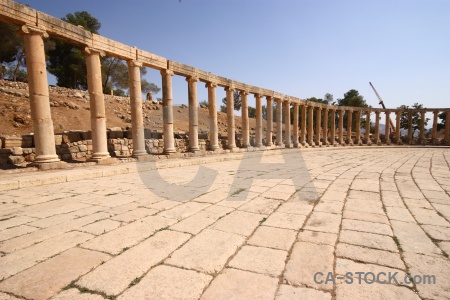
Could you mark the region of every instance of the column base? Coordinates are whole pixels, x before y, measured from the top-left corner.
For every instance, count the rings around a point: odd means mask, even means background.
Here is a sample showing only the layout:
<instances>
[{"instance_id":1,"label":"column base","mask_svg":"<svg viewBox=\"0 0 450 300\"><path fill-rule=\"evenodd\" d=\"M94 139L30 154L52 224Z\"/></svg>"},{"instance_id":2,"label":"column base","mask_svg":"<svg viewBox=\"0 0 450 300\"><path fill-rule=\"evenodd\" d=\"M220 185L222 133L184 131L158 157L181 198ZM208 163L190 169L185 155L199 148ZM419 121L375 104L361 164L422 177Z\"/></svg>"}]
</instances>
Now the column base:
<instances>
[{"instance_id":1,"label":"column base","mask_svg":"<svg viewBox=\"0 0 450 300\"><path fill-rule=\"evenodd\" d=\"M386 140L385 144L388 145L392 144L391 143L391 141L390 140Z\"/></svg>"},{"instance_id":2,"label":"column base","mask_svg":"<svg viewBox=\"0 0 450 300\"><path fill-rule=\"evenodd\" d=\"M143 156L148 155L147 151L143 150L137 150L132 152L132 157L137 158L140 156Z\"/></svg>"},{"instance_id":3,"label":"column base","mask_svg":"<svg viewBox=\"0 0 450 300\"><path fill-rule=\"evenodd\" d=\"M145 162L156 161L156 158L152 155L147 154L145 155L141 155L134 157L136 158L138 162Z\"/></svg>"},{"instance_id":4,"label":"column base","mask_svg":"<svg viewBox=\"0 0 450 300\"><path fill-rule=\"evenodd\" d=\"M366 146L371 146L372 144L372 142L370 140L366 142Z\"/></svg>"},{"instance_id":5,"label":"column base","mask_svg":"<svg viewBox=\"0 0 450 300\"><path fill-rule=\"evenodd\" d=\"M399 145L403 145L403 143L400 139L400 141L397 141L396 144Z\"/></svg>"},{"instance_id":6,"label":"column base","mask_svg":"<svg viewBox=\"0 0 450 300\"><path fill-rule=\"evenodd\" d=\"M38 155L37 157L36 155L34 162L37 163L50 163L59 162L60 160L58 156L56 155Z\"/></svg>"},{"instance_id":7,"label":"column base","mask_svg":"<svg viewBox=\"0 0 450 300\"><path fill-rule=\"evenodd\" d=\"M164 149L163 153L166 154L172 154L177 152L175 148L166 148L168 149Z\"/></svg>"},{"instance_id":8,"label":"column base","mask_svg":"<svg viewBox=\"0 0 450 300\"><path fill-rule=\"evenodd\" d=\"M220 149L222 149L217 145L211 145L209 150L212 151L216 151Z\"/></svg>"},{"instance_id":9,"label":"column base","mask_svg":"<svg viewBox=\"0 0 450 300\"><path fill-rule=\"evenodd\" d=\"M118 159L116 158L108 157L106 158L100 159L96 159L92 158L89 160L87 160L91 162L95 162L99 165L111 165L117 163Z\"/></svg>"},{"instance_id":10,"label":"column base","mask_svg":"<svg viewBox=\"0 0 450 300\"><path fill-rule=\"evenodd\" d=\"M299 143L294 143L293 146L295 148L299 148Z\"/></svg>"},{"instance_id":11,"label":"column base","mask_svg":"<svg viewBox=\"0 0 450 300\"><path fill-rule=\"evenodd\" d=\"M195 152L193 153L198 152L200 151L200 148L197 146L193 147L190 147L189 150L191 152Z\"/></svg>"},{"instance_id":12,"label":"column base","mask_svg":"<svg viewBox=\"0 0 450 300\"><path fill-rule=\"evenodd\" d=\"M35 161L27 166L32 167L34 167L42 171L58 169L63 169L68 167L67 163L62 161L46 162L37 162Z\"/></svg>"},{"instance_id":13,"label":"column base","mask_svg":"<svg viewBox=\"0 0 450 300\"><path fill-rule=\"evenodd\" d=\"M293 146L290 142L289 144L284 144L284 147L287 148L293 148Z\"/></svg>"}]
</instances>

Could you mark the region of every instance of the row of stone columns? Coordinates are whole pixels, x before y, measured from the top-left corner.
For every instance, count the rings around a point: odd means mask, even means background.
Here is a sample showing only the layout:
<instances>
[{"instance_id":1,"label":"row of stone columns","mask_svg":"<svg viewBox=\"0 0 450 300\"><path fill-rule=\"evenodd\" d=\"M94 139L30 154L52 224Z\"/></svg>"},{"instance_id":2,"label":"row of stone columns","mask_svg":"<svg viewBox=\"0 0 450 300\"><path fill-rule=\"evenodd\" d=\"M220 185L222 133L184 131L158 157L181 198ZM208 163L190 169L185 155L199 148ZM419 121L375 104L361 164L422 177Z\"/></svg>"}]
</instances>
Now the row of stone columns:
<instances>
[{"instance_id":1,"label":"row of stone columns","mask_svg":"<svg viewBox=\"0 0 450 300\"><path fill-rule=\"evenodd\" d=\"M356 126L355 144L362 145L360 130L360 110L347 110L347 141L343 139L343 124L344 110L338 110L339 119L337 142L335 136L336 130L335 125L336 109L316 107L267 96L266 146L272 146L273 130L273 100L276 100L276 145L287 147L312 146L344 144L353 145L351 133L353 113L355 114ZM59 161L55 148L53 123L51 118L45 56L43 39L48 36L45 31L37 27L25 25L20 29L24 40L29 81L30 107L35 131L36 163L55 162ZM107 145L105 104L102 86L100 57L105 54L100 50L88 47L85 49L90 106L93 150L92 159L99 161L109 157ZM127 62L129 69L130 98L132 121L133 156L138 157L147 154L145 146L141 91L140 62L133 60ZM164 134L164 152L168 154L176 152L173 125L172 80L173 70L161 70ZM198 122L197 77L190 76L186 78L188 85L189 113L189 150L195 152L200 150L198 143ZM216 83L208 82L206 86L208 90L210 129L210 150L219 149L216 101ZM228 149L235 149L234 88L225 86L227 106ZM247 91L240 91L242 102L242 147L250 147L250 140ZM262 117L262 95L255 94L256 104L256 120L255 147L263 146ZM379 126L380 111L375 111L375 131L373 143L381 145ZM390 144L390 110L386 110L385 144ZM368 145L372 143L370 136L370 110L367 110L365 140ZM421 144L425 142L424 133L425 111L421 111L421 119L419 139ZM434 111L432 140L435 144L437 140L437 125L438 111ZM450 123L450 111L446 111L445 137L449 139ZM408 111L409 128L408 133L409 141L412 142L412 112ZM294 109L292 137L293 145L291 141L291 130L290 113L291 103ZM396 127L399 128L402 111L396 110ZM284 139L282 123L283 105L285 114ZM401 136L396 134L394 143L401 144ZM327 126L329 113L331 117L331 126ZM314 120L316 121L314 133Z\"/></svg>"}]
</instances>

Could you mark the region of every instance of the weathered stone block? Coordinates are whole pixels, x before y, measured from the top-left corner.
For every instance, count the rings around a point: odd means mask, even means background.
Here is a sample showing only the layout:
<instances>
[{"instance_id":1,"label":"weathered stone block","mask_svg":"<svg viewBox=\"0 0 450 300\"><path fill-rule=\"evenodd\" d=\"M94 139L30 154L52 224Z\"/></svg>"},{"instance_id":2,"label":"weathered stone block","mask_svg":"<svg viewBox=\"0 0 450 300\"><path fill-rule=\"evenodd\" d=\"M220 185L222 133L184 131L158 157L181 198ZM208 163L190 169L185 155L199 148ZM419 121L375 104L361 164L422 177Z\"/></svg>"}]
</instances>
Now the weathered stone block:
<instances>
[{"instance_id":1,"label":"weathered stone block","mask_svg":"<svg viewBox=\"0 0 450 300\"><path fill-rule=\"evenodd\" d=\"M78 146L79 150L84 152L87 151L87 146L82 144L83 145L80 145Z\"/></svg>"},{"instance_id":2,"label":"weathered stone block","mask_svg":"<svg viewBox=\"0 0 450 300\"><path fill-rule=\"evenodd\" d=\"M69 152L71 153L75 153L79 152L79 150L77 146L73 146L69 148Z\"/></svg>"},{"instance_id":3,"label":"weathered stone block","mask_svg":"<svg viewBox=\"0 0 450 300\"><path fill-rule=\"evenodd\" d=\"M22 137L9 136L5 136L4 138L3 136L3 148L21 147L22 145Z\"/></svg>"},{"instance_id":4,"label":"weathered stone block","mask_svg":"<svg viewBox=\"0 0 450 300\"><path fill-rule=\"evenodd\" d=\"M8 163L13 164L19 164L25 161L25 158L22 156L17 156L11 155L13 156L9 156L8 161Z\"/></svg>"}]
</instances>

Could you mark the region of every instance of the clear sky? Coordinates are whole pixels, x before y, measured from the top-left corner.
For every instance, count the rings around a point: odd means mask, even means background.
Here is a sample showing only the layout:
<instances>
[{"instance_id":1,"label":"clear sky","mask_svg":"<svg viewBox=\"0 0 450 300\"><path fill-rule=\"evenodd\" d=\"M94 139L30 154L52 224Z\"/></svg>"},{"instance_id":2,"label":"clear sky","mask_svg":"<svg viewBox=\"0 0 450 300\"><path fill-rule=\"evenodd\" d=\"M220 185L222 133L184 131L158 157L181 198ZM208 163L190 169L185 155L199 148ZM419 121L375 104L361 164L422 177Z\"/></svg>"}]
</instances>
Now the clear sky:
<instances>
[{"instance_id":1,"label":"clear sky","mask_svg":"<svg viewBox=\"0 0 450 300\"><path fill-rule=\"evenodd\" d=\"M100 34L109 38L218 75L301 98L315 97L322 98L326 92L334 94L334 99L341 98L348 89L357 89L373 107L379 107L376 97L368 83L372 82L388 107L396 107L402 104L411 105L417 101L427 107L450 107L450 0L444 0L266 0L127 0L66 0L62 1L44 0L22 0L33 8L59 18L76 11L86 10L101 22ZM187 83L182 77L174 76L174 104L187 103ZM161 78L158 71L149 71L146 79L161 86ZM207 98L207 90L200 82L198 86L199 101ZM221 87L216 98L220 99L226 95ZM255 106L251 95L249 105Z\"/></svg>"}]
</instances>

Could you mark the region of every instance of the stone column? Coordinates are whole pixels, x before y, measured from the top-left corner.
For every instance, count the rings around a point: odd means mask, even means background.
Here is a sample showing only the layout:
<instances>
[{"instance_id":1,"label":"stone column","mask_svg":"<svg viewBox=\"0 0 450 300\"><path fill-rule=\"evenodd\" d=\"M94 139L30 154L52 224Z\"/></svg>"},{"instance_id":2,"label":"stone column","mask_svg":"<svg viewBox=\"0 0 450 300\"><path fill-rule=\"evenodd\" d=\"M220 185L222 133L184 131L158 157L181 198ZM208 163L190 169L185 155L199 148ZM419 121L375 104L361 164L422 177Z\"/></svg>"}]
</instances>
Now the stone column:
<instances>
[{"instance_id":1,"label":"stone column","mask_svg":"<svg viewBox=\"0 0 450 300\"><path fill-rule=\"evenodd\" d=\"M343 130L344 116L344 112L341 108L339 111L339 144L343 146L345 146L345 142L343 136Z\"/></svg>"},{"instance_id":2,"label":"stone column","mask_svg":"<svg viewBox=\"0 0 450 300\"><path fill-rule=\"evenodd\" d=\"M413 112L410 110L409 109L408 116L408 142L410 145L414 144L413 133L413 122L412 124L413 116Z\"/></svg>"},{"instance_id":3,"label":"stone column","mask_svg":"<svg viewBox=\"0 0 450 300\"><path fill-rule=\"evenodd\" d=\"M290 110L290 103L289 101L285 101L284 103L285 119L285 141L284 139L285 148L292 148L291 137Z\"/></svg>"},{"instance_id":4,"label":"stone column","mask_svg":"<svg viewBox=\"0 0 450 300\"><path fill-rule=\"evenodd\" d=\"M444 139L446 145L450 145L450 111L447 111L446 114L445 130Z\"/></svg>"},{"instance_id":5,"label":"stone column","mask_svg":"<svg viewBox=\"0 0 450 300\"><path fill-rule=\"evenodd\" d=\"M242 147L247 149L250 145L249 127L248 108L248 101L247 97L249 93L245 91L241 91L240 96L241 94L242 107L241 105L242 119Z\"/></svg>"},{"instance_id":6,"label":"stone column","mask_svg":"<svg viewBox=\"0 0 450 300\"><path fill-rule=\"evenodd\" d=\"M273 108L272 97L266 96L267 104L266 110L266 114L267 120L266 119L267 124L266 139L266 146L271 147L272 145L273 125Z\"/></svg>"},{"instance_id":7,"label":"stone column","mask_svg":"<svg viewBox=\"0 0 450 300\"><path fill-rule=\"evenodd\" d=\"M226 87L225 89L226 93L227 111L227 123L228 145L228 149L232 150L236 148L235 139L235 130L234 109L234 89L230 87Z\"/></svg>"},{"instance_id":8,"label":"stone column","mask_svg":"<svg viewBox=\"0 0 450 300\"><path fill-rule=\"evenodd\" d=\"M376 111L375 113L376 115L374 135L375 135L374 139L374 143L377 145L381 145L381 142L379 134L380 124L380 111Z\"/></svg>"},{"instance_id":9,"label":"stone column","mask_svg":"<svg viewBox=\"0 0 450 300\"><path fill-rule=\"evenodd\" d=\"M400 125L401 115L402 111L397 110L396 113L396 141L397 145L402 145L402 143L400 131Z\"/></svg>"},{"instance_id":10,"label":"stone column","mask_svg":"<svg viewBox=\"0 0 450 300\"><path fill-rule=\"evenodd\" d=\"M163 131L164 137L164 153L168 154L177 152L176 151L174 139L173 124L173 109L172 100L173 102L172 93L172 76L175 74L170 70L166 69L161 71L162 79L162 92L163 114L163 121L164 127Z\"/></svg>"},{"instance_id":11,"label":"stone column","mask_svg":"<svg viewBox=\"0 0 450 300\"><path fill-rule=\"evenodd\" d=\"M277 127L276 140L276 145L278 146L282 146L282 103L281 99L277 99L275 100L277 105L276 108L276 123Z\"/></svg>"},{"instance_id":12,"label":"stone column","mask_svg":"<svg viewBox=\"0 0 450 300\"><path fill-rule=\"evenodd\" d=\"M208 108L209 112L210 132L210 150L215 151L220 148L219 144L218 143L218 124L217 120L216 97L216 90L217 84L209 82L204 86L208 88Z\"/></svg>"},{"instance_id":13,"label":"stone column","mask_svg":"<svg viewBox=\"0 0 450 300\"><path fill-rule=\"evenodd\" d=\"M256 104L256 120L255 143L255 147L262 147L262 99L261 95L257 94L255 94Z\"/></svg>"},{"instance_id":14,"label":"stone column","mask_svg":"<svg viewBox=\"0 0 450 300\"><path fill-rule=\"evenodd\" d=\"M421 145L425 145L426 144L425 137L425 130L424 126L425 118L425 111L420 111L421 116L420 123L420 131L419 142Z\"/></svg>"},{"instance_id":15,"label":"stone column","mask_svg":"<svg viewBox=\"0 0 450 300\"><path fill-rule=\"evenodd\" d=\"M140 67L142 67L142 63L135 61L129 60L131 61L127 61L129 74L129 86L131 111L132 125L132 132L133 148L132 157L138 157L147 154L145 147L144 126L143 120L141 80Z\"/></svg>"},{"instance_id":16,"label":"stone column","mask_svg":"<svg viewBox=\"0 0 450 300\"><path fill-rule=\"evenodd\" d=\"M358 109L356 112L355 110L355 120L356 126L355 130L356 136L356 145L362 146L361 135L361 113Z\"/></svg>"},{"instance_id":17,"label":"stone column","mask_svg":"<svg viewBox=\"0 0 450 300\"><path fill-rule=\"evenodd\" d=\"M351 146L353 145L352 132L352 118L353 112L352 110L348 110L347 115L347 144Z\"/></svg>"},{"instance_id":18,"label":"stone column","mask_svg":"<svg viewBox=\"0 0 450 300\"><path fill-rule=\"evenodd\" d=\"M293 145L294 148L298 148L299 146L299 131L298 133L299 125L299 104L297 103L293 103Z\"/></svg>"},{"instance_id":19,"label":"stone column","mask_svg":"<svg viewBox=\"0 0 450 300\"><path fill-rule=\"evenodd\" d=\"M48 37L47 33L42 29L27 25L21 27L20 34L24 35L24 42L26 57L26 63L28 75L30 107L33 124L34 134L34 139L36 155L34 162L38 164L45 163L57 162L60 160L56 154L54 131L50 107L45 55L44 48L44 38Z\"/></svg>"},{"instance_id":20,"label":"stone column","mask_svg":"<svg viewBox=\"0 0 450 300\"><path fill-rule=\"evenodd\" d=\"M307 142L306 141L306 133L307 123L306 105L301 105L301 134L300 141L302 146L308 146Z\"/></svg>"},{"instance_id":21,"label":"stone column","mask_svg":"<svg viewBox=\"0 0 450 300\"><path fill-rule=\"evenodd\" d=\"M439 112L438 111L434 111L433 114L433 120L432 137L432 144L435 145L437 144L437 132L438 116Z\"/></svg>"},{"instance_id":22,"label":"stone column","mask_svg":"<svg viewBox=\"0 0 450 300\"><path fill-rule=\"evenodd\" d=\"M336 127L335 122L336 114L336 110L334 109L330 109L330 137L329 144L333 146L336 146L335 135L335 131Z\"/></svg>"},{"instance_id":23,"label":"stone column","mask_svg":"<svg viewBox=\"0 0 450 300\"><path fill-rule=\"evenodd\" d=\"M370 110L367 110L366 113L366 118L365 133L366 145L370 146L372 143L371 139L370 138L370 127L371 123L370 116L371 113Z\"/></svg>"},{"instance_id":24,"label":"stone column","mask_svg":"<svg viewBox=\"0 0 450 300\"><path fill-rule=\"evenodd\" d=\"M189 116L189 151L196 152L200 150L198 143L198 111L197 90L197 86L198 78L190 76L185 79L188 83L188 94Z\"/></svg>"},{"instance_id":25,"label":"stone column","mask_svg":"<svg viewBox=\"0 0 450 300\"><path fill-rule=\"evenodd\" d=\"M315 142L316 146L321 146L322 144L320 140L321 136L321 107L317 107L316 110L316 127Z\"/></svg>"},{"instance_id":26,"label":"stone column","mask_svg":"<svg viewBox=\"0 0 450 300\"><path fill-rule=\"evenodd\" d=\"M107 144L106 123L106 119L104 97L102 86L101 68L100 57L104 55L101 51L90 48L85 48L87 71L87 80L90 99L91 126L92 130L92 141L93 149L92 160L98 161L110 157L108 150Z\"/></svg>"},{"instance_id":27,"label":"stone column","mask_svg":"<svg viewBox=\"0 0 450 300\"><path fill-rule=\"evenodd\" d=\"M389 129L391 126L391 120L389 116L391 112L389 111L387 111L385 112L386 116L386 126L384 131L384 135L386 140L386 145L390 145L391 144L391 140L389 136Z\"/></svg>"},{"instance_id":28,"label":"stone column","mask_svg":"<svg viewBox=\"0 0 450 300\"><path fill-rule=\"evenodd\" d=\"M323 145L327 146L329 145L328 138L328 114L329 110L328 108L324 108L323 111L324 112L323 117L323 129L322 127L323 133Z\"/></svg>"},{"instance_id":29,"label":"stone column","mask_svg":"<svg viewBox=\"0 0 450 300\"><path fill-rule=\"evenodd\" d=\"M315 146L314 140L313 137L313 128L314 112L314 107L312 106L308 106L308 144L311 146Z\"/></svg>"}]
</instances>

